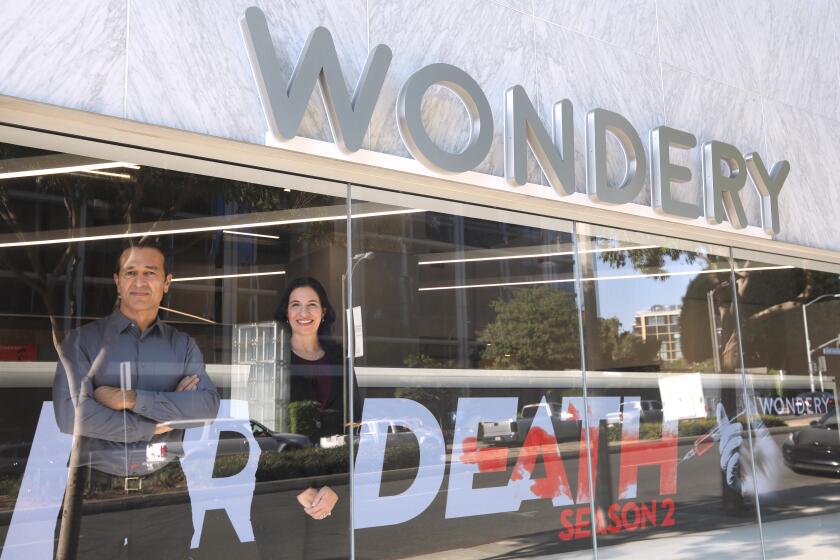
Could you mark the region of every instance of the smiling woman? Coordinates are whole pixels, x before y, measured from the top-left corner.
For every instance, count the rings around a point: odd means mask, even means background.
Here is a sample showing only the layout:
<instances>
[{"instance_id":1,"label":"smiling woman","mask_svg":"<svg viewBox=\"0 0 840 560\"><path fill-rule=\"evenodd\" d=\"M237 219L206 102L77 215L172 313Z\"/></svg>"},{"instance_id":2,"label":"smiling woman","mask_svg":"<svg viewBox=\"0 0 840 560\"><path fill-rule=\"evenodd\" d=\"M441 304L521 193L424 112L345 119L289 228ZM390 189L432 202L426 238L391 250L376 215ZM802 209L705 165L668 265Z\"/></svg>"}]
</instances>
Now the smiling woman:
<instances>
[{"instance_id":1,"label":"smiling woman","mask_svg":"<svg viewBox=\"0 0 840 560\"><path fill-rule=\"evenodd\" d=\"M320 282L313 278L301 277L292 281L287 288L276 314L279 322L289 325L291 353L291 388L290 403L317 402L319 409L316 424L315 438L344 434L344 403L342 385L341 354L329 338L331 327L335 319L335 313ZM317 490L311 486L298 495L298 500L312 519L321 520L331 515L339 497L329 486L323 485Z\"/></svg>"},{"instance_id":2,"label":"smiling woman","mask_svg":"<svg viewBox=\"0 0 840 560\"><path fill-rule=\"evenodd\" d=\"M323 286L318 280L310 277L301 277L294 280L288 285L276 313L276 319L282 324L289 325L291 354L291 387L290 402L314 401L319 404L316 438L342 434L345 415L342 386L341 350L330 334L336 315Z\"/></svg>"}]
</instances>

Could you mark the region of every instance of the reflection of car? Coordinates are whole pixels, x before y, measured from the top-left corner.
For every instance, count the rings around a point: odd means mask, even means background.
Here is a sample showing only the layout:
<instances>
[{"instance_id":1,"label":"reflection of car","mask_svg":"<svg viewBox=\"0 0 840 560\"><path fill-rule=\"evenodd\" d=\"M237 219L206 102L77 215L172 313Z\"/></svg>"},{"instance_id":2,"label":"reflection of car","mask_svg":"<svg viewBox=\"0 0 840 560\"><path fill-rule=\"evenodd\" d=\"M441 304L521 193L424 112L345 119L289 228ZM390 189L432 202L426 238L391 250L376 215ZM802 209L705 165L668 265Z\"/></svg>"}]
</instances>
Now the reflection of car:
<instances>
[{"instance_id":1,"label":"reflection of car","mask_svg":"<svg viewBox=\"0 0 840 560\"><path fill-rule=\"evenodd\" d=\"M518 423L515 419L498 422L481 422L478 427L477 436L477 440L490 444L508 444L518 442L518 433L517 435Z\"/></svg>"},{"instance_id":2,"label":"reflection of car","mask_svg":"<svg viewBox=\"0 0 840 560\"><path fill-rule=\"evenodd\" d=\"M183 443L179 441L154 442L126 458L123 446L107 450L97 450L95 455L89 455L87 460L94 462L107 458L110 464L119 463L124 460L139 462L154 463L165 461L171 456L183 456ZM305 448L311 445L309 438L299 434L275 432L256 421L250 419L250 428L262 452L277 453L285 450ZM247 441L237 428L244 422L229 419L216 420L216 425L221 428L216 457L239 455L248 452ZM25 469L31 448L31 441L12 444L0 445L0 475L18 473L22 473ZM173 429L183 429L196 427L197 421L188 422L169 422ZM230 423L230 429L225 428L226 423Z\"/></svg>"},{"instance_id":3,"label":"reflection of car","mask_svg":"<svg viewBox=\"0 0 840 560\"><path fill-rule=\"evenodd\" d=\"M435 449L445 448L440 435L437 431L419 431L415 432L400 424L388 419L377 419L359 423L357 433L359 437L372 438L378 440L385 439L386 446L401 445L418 445L422 448L431 447ZM343 441L346 445L346 436Z\"/></svg>"},{"instance_id":4,"label":"reflection of car","mask_svg":"<svg viewBox=\"0 0 840 560\"><path fill-rule=\"evenodd\" d=\"M619 412L609 413L606 418L608 424L619 424L623 422L623 414L632 410L638 410L640 422L662 422L663 417L662 406L660 402L656 400L643 400L641 401L626 401L621 403Z\"/></svg>"},{"instance_id":5,"label":"reflection of car","mask_svg":"<svg viewBox=\"0 0 840 560\"><path fill-rule=\"evenodd\" d=\"M249 420L251 431L260 448L261 453L278 453L286 450L306 448L311 445L309 438L301 434L274 432L255 420ZM235 456L248 453L248 441L239 430L245 420L223 419L213 420L220 431L216 453L217 457ZM147 447L146 454L146 461L166 460L169 455L184 456L183 442L179 440L152 444ZM177 421L167 423L174 429L185 429L197 427L196 421Z\"/></svg>"},{"instance_id":6,"label":"reflection of car","mask_svg":"<svg viewBox=\"0 0 840 560\"><path fill-rule=\"evenodd\" d=\"M574 422L574 417L571 413L562 411L561 403L555 402L548 402L525 405L522 409L518 418L499 422L480 422L478 430L478 440L487 444L499 444L524 443L537 412L541 406L548 407L548 413L559 441L562 433L577 429L577 422ZM570 423L574 424L566 428L560 423Z\"/></svg>"},{"instance_id":7,"label":"reflection of car","mask_svg":"<svg viewBox=\"0 0 840 560\"><path fill-rule=\"evenodd\" d=\"M260 448L261 452L281 452L285 450L302 448L311 446L309 438L305 435L272 431L260 423L254 420L250 420L251 431ZM248 442L235 426L241 426L242 421L227 419L217 420L214 421L220 429L219 441L217 451L217 456L225 456L242 454L247 452ZM182 450L180 442L167 443L169 453L181 454ZM169 423L173 428L178 429L178 423ZM225 428L226 423L230 423L230 429ZM194 422L190 424L194 426Z\"/></svg>"},{"instance_id":8,"label":"reflection of car","mask_svg":"<svg viewBox=\"0 0 840 560\"><path fill-rule=\"evenodd\" d=\"M796 471L817 471L827 473L840 474L840 432L838 432L838 422L836 412L832 411L827 413L818 420L812 421L811 425L797 432L790 434L788 440L784 442L782 449L785 463L792 469Z\"/></svg>"}]
</instances>

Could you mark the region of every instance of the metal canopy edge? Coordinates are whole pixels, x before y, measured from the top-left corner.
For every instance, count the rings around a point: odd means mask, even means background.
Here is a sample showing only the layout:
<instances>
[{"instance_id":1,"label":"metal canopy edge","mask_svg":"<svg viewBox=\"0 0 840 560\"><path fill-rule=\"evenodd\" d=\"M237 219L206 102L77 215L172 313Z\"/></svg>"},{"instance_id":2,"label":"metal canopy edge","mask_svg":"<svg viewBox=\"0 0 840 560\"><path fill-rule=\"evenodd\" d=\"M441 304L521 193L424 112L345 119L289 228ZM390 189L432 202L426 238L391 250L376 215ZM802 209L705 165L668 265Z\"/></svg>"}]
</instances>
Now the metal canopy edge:
<instances>
[{"instance_id":1,"label":"metal canopy edge","mask_svg":"<svg viewBox=\"0 0 840 560\"><path fill-rule=\"evenodd\" d=\"M254 180L233 168L248 168L257 175L267 172L291 173L329 182L346 183L474 204L679 238L836 264L840 264L840 252L774 240L757 227L736 230L724 224L713 226L658 215L649 207L635 204L618 207L594 206L582 192L561 199L547 186L531 184L520 187L509 187L504 178L475 172L445 175L429 170L413 159L364 150L349 154L341 152L333 143L299 137L280 146L260 145L62 107L0 94L0 141L116 161L131 161L138 164L242 180Z\"/></svg>"}]
</instances>

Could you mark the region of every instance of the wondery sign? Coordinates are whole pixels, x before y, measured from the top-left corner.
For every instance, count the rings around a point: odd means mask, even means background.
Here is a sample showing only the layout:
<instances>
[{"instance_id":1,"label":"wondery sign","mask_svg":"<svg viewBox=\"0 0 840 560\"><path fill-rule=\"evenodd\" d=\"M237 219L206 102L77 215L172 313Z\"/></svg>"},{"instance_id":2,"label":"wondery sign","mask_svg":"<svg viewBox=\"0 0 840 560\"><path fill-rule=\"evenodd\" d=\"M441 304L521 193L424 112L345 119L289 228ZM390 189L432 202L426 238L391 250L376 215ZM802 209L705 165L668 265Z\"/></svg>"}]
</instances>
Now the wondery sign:
<instances>
[{"instance_id":1,"label":"wondery sign","mask_svg":"<svg viewBox=\"0 0 840 560\"><path fill-rule=\"evenodd\" d=\"M769 171L758 153L743 154L733 145L712 139L698 148L695 135L662 125L649 132L649 166L642 138L625 117L598 107L588 112L586 122L586 192L595 203L626 204L635 199L643 188L648 167L652 186L651 205L656 212L686 219L704 217L713 226L726 221L739 230L749 225L740 194L749 177L759 197L762 228L770 235L780 233L778 198L791 167L787 161L776 162ZM380 44L371 50L351 100L348 93L333 39L327 29L318 27L308 37L288 85L283 79L264 13L257 7L248 8L241 20L242 31L270 133L277 141L294 139L317 81L320 88L334 142L342 150L349 153L360 150L392 58L390 47ZM493 140L493 117L490 104L477 82L462 69L443 63L433 63L418 70L404 82L397 99L398 128L405 145L414 158L437 172L458 173L472 170L486 158ZM573 107L568 98L555 103L550 134L522 86L516 85L505 91L504 128L505 177L513 187L527 183L527 155L529 147L551 187L562 197L575 193ZM433 85L446 87L458 96L467 110L470 122L470 139L462 151L453 154L438 147L426 132L421 115L422 98ZM703 205L680 201L673 195L672 188L691 179L692 170L671 161L671 150L702 150ZM618 140L626 160L626 172L619 184L610 184L607 174L607 132Z\"/></svg>"}]
</instances>

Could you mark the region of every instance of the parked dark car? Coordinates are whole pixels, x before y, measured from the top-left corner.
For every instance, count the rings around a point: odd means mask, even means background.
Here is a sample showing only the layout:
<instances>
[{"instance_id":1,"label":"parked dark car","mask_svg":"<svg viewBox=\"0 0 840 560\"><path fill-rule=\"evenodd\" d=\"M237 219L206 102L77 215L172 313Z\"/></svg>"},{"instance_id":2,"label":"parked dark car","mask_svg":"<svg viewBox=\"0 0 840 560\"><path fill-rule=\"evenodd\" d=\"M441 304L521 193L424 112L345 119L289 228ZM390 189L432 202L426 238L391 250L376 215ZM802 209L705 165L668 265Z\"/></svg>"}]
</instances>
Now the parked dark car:
<instances>
[{"instance_id":1,"label":"parked dark car","mask_svg":"<svg viewBox=\"0 0 840 560\"><path fill-rule=\"evenodd\" d=\"M656 400L643 400L641 401L626 401L621 403L620 407L620 411L607 414L606 418L608 424L619 424L623 423L624 413L629 413L633 410L638 410L639 420L642 423L652 422L661 423L663 419L663 413L662 404Z\"/></svg>"},{"instance_id":2,"label":"parked dark car","mask_svg":"<svg viewBox=\"0 0 840 560\"><path fill-rule=\"evenodd\" d=\"M308 437L300 434L277 432L270 430L265 426L254 420L250 420L251 431L260 448L261 452L281 452L285 450L309 447L311 443ZM233 427L235 420L216 420L216 424L221 427L217 452L217 457L242 454L247 452L248 440ZM182 454L182 450L179 443L169 444L168 453ZM230 430L225 430L224 422L230 422L232 425ZM178 428L177 423L170 423L174 428Z\"/></svg>"},{"instance_id":3,"label":"parked dark car","mask_svg":"<svg viewBox=\"0 0 840 560\"><path fill-rule=\"evenodd\" d=\"M293 449L300 449L311 446L309 438L305 435L272 431L257 421L250 419L250 427L262 453L277 453ZM26 466L32 443L27 441L0 445L0 476L22 474ZM215 420L222 428L216 453L217 457L240 455L248 452L248 442L243 435L236 430L235 420ZM136 460L153 462L165 460L173 455L179 456L183 455L182 441L150 444L146 450L146 456ZM195 421L187 423L171 422L172 428L179 429L179 424L185 424L185 427L196 427ZM123 456L119 449L109 453L114 453L118 463ZM231 422L230 430L225 429L225 422Z\"/></svg>"},{"instance_id":4,"label":"parked dark car","mask_svg":"<svg viewBox=\"0 0 840 560\"><path fill-rule=\"evenodd\" d=\"M477 435L479 441L488 445L506 445L515 444L520 445L524 443L532 425L534 419L540 407L546 407L554 429L558 442L569 440L576 440L579 436L579 426L572 413L562 411L562 405L558 402L548 402L524 405L517 418L498 422L480 422Z\"/></svg>"},{"instance_id":5,"label":"parked dark car","mask_svg":"<svg viewBox=\"0 0 840 560\"><path fill-rule=\"evenodd\" d=\"M840 474L840 433L838 429L837 415L835 411L830 411L817 420L811 422L811 425L791 434L782 447L784 460L788 467L797 472L802 471L811 471L832 474Z\"/></svg>"},{"instance_id":6,"label":"parked dark car","mask_svg":"<svg viewBox=\"0 0 840 560\"><path fill-rule=\"evenodd\" d=\"M406 427L395 422L391 419L373 419L359 423L356 432L358 438L362 437L379 440L385 439L385 446L417 445L421 448L440 449L445 449L445 443L437 431L413 431ZM347 437L337 438L346 446Z\"/></svg>"}]
</instances>

